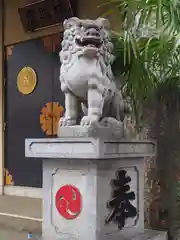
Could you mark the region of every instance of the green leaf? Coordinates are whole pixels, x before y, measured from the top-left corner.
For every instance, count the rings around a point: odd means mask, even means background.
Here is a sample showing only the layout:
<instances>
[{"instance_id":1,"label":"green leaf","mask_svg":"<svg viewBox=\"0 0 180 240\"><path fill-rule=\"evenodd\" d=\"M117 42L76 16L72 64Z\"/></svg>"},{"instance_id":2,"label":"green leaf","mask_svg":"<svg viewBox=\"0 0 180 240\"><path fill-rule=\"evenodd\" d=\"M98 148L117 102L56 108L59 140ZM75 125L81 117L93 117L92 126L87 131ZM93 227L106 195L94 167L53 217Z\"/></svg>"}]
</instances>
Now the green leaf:
<instances>
[{"instance_id":1,"label":"green leaf","mask_svg":"<svg viewBox=\"0 0 180 240\"><path fill-rule=\"evenodd\" d=\"M118 32L111 32L117 37L114 51L116 58L116 60L113 65L113 71L118 75L123 76L123 88L125 92L131 99L134 110L134 115L139 125L142 119L142 112L144 102L157 97L157 93L165 100L169 99L172 101L180 96L180 15L180 0L112 0L108 2L108 13L112 13L113 8L119 9L119 14L122 21L123 28Z\"/></svg>"}]
</instances>

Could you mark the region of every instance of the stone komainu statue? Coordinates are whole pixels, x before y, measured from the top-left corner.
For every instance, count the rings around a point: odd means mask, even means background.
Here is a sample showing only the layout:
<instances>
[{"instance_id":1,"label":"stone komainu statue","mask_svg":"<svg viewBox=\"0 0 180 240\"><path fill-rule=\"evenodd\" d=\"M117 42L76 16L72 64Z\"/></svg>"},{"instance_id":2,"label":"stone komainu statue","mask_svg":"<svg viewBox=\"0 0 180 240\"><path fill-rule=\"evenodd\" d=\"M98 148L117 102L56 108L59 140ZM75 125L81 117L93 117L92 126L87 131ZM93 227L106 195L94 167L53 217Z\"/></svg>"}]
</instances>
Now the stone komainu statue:
<instances>
[{"instance_id":1,"label":"stone komainu statue","mask_svg":"<svg viewBox=\"0 0 180 240\"><path fill-rule=\"evenodd\" d=\"M77 121L79 113L79 105L81 105L85 116L81 120L80 124L83 126L88 126L99 123L104 124L108 122L115 122L121 124L124 119L125 113L129 113L129 108L123 99L121 92L116 87L113 74L111 68L114 58L112 54L113 46L110 40L110 24L108 20L103 18L99 18L96 20L81 20L75 17L74 17L64 21L64 37L62 43L62 49L60 53L60 59L61 63L60 76L61 88L65 95L65 107L66 111L64 117L60 119L60 126L70 126L77 125Z\"/></svg>"}]
</instances>

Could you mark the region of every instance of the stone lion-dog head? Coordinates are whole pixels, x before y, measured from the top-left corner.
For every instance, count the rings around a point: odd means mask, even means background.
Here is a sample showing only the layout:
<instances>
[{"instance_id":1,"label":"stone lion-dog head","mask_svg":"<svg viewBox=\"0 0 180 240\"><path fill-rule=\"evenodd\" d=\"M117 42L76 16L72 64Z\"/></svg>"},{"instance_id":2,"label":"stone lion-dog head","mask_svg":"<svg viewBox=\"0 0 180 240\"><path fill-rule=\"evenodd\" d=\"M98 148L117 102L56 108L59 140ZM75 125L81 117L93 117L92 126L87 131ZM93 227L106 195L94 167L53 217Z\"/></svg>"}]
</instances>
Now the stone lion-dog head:
<instances>
[{"instance_id":1,"label":"stone lion-dog head","mask_svg":"<svg viewBox=\"0 0 180 240\"><path fill-rule=\"evenodd\" d=\"M103 18L99 18L95 20L83 20L73 17L64 21L64 37L62 43L62 50L60 53L60 60L63 65L69 64L72 59L72 54L81 55L90 58L98 57L102 58L103 56L102 62L107 65L111 65L114 59L113 54L112 56L113 45L110 41L110 24L109 20Z\"/></svg>"}]
</instances>

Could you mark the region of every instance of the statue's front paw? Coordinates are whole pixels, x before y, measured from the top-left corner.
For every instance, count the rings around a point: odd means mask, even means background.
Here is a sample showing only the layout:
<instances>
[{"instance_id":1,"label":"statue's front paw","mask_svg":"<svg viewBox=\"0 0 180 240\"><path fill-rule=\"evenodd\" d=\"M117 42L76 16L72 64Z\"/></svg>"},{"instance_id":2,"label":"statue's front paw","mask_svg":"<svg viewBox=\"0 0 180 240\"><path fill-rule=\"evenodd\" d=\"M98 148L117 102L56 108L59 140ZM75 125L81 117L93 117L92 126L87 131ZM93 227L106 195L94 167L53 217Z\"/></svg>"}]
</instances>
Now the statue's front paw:
<instances>
[{"instance_id":1,"label":"statue's front paw","mask_svg":"<svg viewBox=\"0 0 180 240\"><path fill-rule=\"evenodd\" d=\"M62 117L59 122L59 126L65 127L66 126L72 126L76 125L76 120L73 119L69 117Z\"/></svg>"},{"instance_id":2,"label":"statue's front paw","mask_svg":"<svg viewBox=\"0 0 180 240\"><path fill-rule=\"evenodd\" d=\"M99 117L95 115L90 115L92 116L84 116L82 119L80 124L82 125L80 126L86 126L97 125L99 122Z\"/></svg>"}]
</instances>

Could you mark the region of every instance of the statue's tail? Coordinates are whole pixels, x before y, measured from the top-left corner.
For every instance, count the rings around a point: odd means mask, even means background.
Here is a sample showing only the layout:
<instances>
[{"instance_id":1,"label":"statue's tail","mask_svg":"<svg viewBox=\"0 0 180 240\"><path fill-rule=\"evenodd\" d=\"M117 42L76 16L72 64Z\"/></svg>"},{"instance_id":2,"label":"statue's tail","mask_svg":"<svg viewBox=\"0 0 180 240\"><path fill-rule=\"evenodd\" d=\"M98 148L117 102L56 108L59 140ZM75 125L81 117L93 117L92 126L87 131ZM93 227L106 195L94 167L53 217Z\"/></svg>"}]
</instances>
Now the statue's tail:
<instances>
[{"instance_id":1,"label":"statue's tail","mask_svg":"<svg viewBox=\"0 0 180 240\"><path fill-rule=\"evenodd\" d=\"M113 108L112 106L113 111L115 111L113 115L115 115L116 119L120 121L123 121L126 115L131 113L132 111L130 104L124 99L126 98L123 98L122 93L120 91L116 91L112 104L113 104Z\"/></svg>"},{"instance_id":2,"label":"statue's tail","mask_svg":"<svg viewBox=\"0 0 180 240\"><path fill-rule=\"evenodd\" d=\"M84 114L86 117L88 114L88 110L87 106L83 103L81 103L81 107Z\"/></svg>"}]
</instances>

